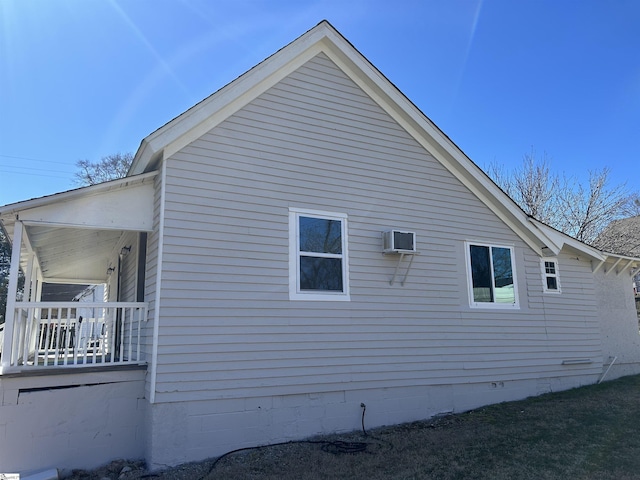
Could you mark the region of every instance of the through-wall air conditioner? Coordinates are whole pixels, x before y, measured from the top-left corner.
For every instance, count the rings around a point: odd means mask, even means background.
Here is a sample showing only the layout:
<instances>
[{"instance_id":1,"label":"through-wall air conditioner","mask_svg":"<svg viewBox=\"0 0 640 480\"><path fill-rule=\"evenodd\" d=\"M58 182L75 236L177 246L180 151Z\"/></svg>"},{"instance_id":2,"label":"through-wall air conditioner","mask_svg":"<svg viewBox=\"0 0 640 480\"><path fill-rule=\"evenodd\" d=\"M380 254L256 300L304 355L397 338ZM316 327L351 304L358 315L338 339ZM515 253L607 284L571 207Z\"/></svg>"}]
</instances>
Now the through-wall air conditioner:
<instances>
[{"instance_id":1,"label":"through-wall air conditioner","mask_svg":"<svg viewBox=\"0 0 640 480\"><path fill-rule=\"evenodd\" d=\"M415 232L402 231L398 230L383 231L383 253L416 253L416 245Z\"/></svg>"}]
</instances>

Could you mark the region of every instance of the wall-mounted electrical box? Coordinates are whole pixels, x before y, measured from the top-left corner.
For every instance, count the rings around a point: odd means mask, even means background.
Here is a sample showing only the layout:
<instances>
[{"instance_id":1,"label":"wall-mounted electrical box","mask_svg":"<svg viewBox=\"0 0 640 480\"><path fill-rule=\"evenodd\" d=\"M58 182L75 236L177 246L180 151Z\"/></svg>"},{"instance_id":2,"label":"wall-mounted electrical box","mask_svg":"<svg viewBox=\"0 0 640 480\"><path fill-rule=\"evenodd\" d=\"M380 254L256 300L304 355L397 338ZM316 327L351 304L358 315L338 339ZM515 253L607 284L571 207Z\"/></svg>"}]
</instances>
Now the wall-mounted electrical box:
<instances>
[{"instance_id":1,"label":"wall-mounted electrical box","mask_svg":"<svg viewBox=\"0 0 640 480\"><path fill-rule=\"evenodd\" d=\"M415 232L402 231L398 230L383 231L383 253L416 253L416 239Z\"/></svg>"}]
</instances>

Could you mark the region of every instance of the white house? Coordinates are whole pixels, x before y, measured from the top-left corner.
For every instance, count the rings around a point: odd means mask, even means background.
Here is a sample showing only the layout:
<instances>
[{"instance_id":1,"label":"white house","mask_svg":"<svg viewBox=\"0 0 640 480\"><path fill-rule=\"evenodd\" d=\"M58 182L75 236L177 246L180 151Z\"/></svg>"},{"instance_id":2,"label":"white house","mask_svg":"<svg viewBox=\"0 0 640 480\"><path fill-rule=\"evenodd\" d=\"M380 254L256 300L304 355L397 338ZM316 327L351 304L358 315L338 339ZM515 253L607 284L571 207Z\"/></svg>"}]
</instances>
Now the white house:
<instances>
[{"instance_id":1,"label":"white house","mask_svg":"<svg viewBox=\"0 0 640 480\"><path fill-rule=\"evenodd\" d=\"M127 178L0 207L0 222L14 244L0 385L0 465L9 472L50 468L91 468L118 457L143 458L155 469L223 454L234 449L359 428L364 402L368 429L574 387L640 371L640 339L630 284L640 258L606 253L578 242L527 216L440 130L327 22L322 22L259 65L143 139ZM106 284L105 302L83 303L102 332L86 350L73 348L79 304L39 301L42 283ZM28 277L24 301L15 301L18 266Z\"/></svg>"}]
</instances>

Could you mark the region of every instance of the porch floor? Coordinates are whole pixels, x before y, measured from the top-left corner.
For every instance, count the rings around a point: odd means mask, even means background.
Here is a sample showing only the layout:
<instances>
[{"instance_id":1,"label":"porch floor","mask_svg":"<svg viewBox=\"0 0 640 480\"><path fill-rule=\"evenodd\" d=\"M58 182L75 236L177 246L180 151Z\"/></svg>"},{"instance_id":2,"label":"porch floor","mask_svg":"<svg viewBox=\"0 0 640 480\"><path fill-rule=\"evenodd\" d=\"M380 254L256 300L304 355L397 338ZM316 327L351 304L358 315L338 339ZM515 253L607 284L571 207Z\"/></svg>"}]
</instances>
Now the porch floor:
<instances>
[{"instance_id":1,"label":"porch floor","mask_svg":"<svg viewBox=\"0 0 640 480\"><path fill-rule=\"evenodd\" d=\"M50 366L32 365L25 367L18 371L13 371L0 374L0 379L20 377L41 376L50 376L74 374L93 373L121 371L147 370L147 362L141 362L139 363L119 363L89 364L81 365L75 364L61 365L57 367Z\"/></svg>"}]
</instances>

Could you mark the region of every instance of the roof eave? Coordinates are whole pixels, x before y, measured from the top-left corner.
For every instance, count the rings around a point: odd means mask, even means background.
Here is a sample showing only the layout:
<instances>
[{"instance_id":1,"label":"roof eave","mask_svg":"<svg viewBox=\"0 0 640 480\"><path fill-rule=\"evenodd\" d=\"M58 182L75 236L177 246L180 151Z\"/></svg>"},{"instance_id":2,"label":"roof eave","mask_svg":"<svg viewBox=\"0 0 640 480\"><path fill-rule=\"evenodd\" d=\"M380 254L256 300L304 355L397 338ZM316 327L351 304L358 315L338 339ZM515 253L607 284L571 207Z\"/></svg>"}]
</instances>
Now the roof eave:
<instances>
[{"instance_id":1,"label":"roof eave","mask_svg":"<svg viewBox=\"0 0 640 480\"><path fill-rule=\"evenodd\" d=\"M618 259L640 265L640 257L636 257L632 256L603 251L586 244L547 225L532 218L529 221L542 231L554 244L558 252L566 247L570 248L582 254L599 263L614 259Z\"/></svg>"},{"instance_id":2,"label":"roof eave","mask_svg":"<svg viewBox=\"0 0 640 480\"><path fill-rule=\"evenodd\" d=\"M7 217L25 210L46 205L90 195L106 191L125 186L143 182L153 178L157 175L157 172L149 172L149 173L131 176L105 182L94 185L82 187L54 194L0 206L0 217Z\"/></svg>"},{"instance_id":3,"label":"roof eave","mask_svg":"<svg viewBox=\"0 0 640 480\"><path fill-rule=\"evenodd\" d=\"M228 117L297 68L313 56L321 51L320 42L330 34L339 35L336 30L326 21L322 21L316 26L254 67L170 121L143 139L132 163L130 174L138 174L144 172L160 152L164 157L168 157Z\"/></svg>"},{"instance_id":4,"label":"roof eave","mask_svg":"<svg viewBox=\"0 0 640 480\"><path fill-rule=\"evenodd\" d=\"M410 134L497 215L538 254L544 255L543 248L548 247L549 239L528 222L528 216L419 109L345 38L327 22L323 21L313 28L253 68L151 134L143 140L132 165L131 173L143 173L158 158L167 158L216 126L318 53L324 53L341 68L372 98L407 130Z\"/></svg>"}]
</instances>

